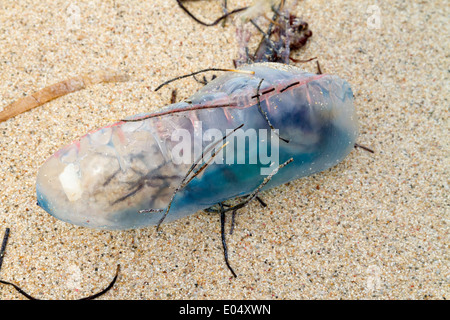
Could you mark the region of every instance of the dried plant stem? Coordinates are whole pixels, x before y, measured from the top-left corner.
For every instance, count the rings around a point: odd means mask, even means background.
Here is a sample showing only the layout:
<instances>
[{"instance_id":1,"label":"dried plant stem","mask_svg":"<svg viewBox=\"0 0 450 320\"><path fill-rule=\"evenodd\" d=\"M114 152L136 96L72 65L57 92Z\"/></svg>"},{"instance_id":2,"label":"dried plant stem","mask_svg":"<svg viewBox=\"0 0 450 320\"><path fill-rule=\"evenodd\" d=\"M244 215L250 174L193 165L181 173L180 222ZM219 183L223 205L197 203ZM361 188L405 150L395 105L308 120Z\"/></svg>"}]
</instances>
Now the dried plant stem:
<instances>
[{"instance_id":1,"label":"dried plant stem","mask_svg":"<svg viewBox=\"0 0 450 320\"><path fill-rule=\"evenodd\" d=\"M0 123L22 113L42 105L52 100L70 93L78 91L95 84L113 82L123 82L128 81L129 77L123 73L101 71L90 74L78 76L68 79L46 87L28 96L22 98L6 106L3 111L0 112Z\"/></svg>"}]
</instances>

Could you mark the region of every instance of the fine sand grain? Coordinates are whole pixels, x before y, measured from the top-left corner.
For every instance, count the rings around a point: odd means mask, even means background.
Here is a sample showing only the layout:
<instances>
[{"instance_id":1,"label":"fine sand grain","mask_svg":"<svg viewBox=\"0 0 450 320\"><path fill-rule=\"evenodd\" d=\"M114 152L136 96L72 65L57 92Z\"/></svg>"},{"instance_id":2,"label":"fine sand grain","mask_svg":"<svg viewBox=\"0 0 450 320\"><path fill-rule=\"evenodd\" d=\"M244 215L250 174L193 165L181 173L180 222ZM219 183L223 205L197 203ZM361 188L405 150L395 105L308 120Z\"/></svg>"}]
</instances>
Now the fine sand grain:
<instances>
[{"instance_id":1,"label":"fine sand grain","mask_svg":"<svg viewBox=\"0 0 450 320\"><path fill-rule=\"evenodd\" d=\"M0 124L0 238L7 226L11 229L0 278L16 283L33 296L44 299L77 299L98 291L109 284L119 263L122 268L117 283L102 299L449 299L448 187L449 173L449 71L449 7L447 1L300 1L293 11L308 21L313 34L308 45L294 54L298 60L318 56L324 72L336 74L351 82L361 130L358 142L375 150L374 154L355 149L342 163L329 170L260 194L269 207L263 208L255 201L239 212L233 235L228 236L229 259L239 277L233 278L223 261L219 216L200 212L164 226L159 236L154 227L128 231L100 231L75 226L56 220L36 205L35 184L37 170L50 155L87 132L132 114L154 111L169 103L172 88L177 87L179 100L186 98L202 86L192 79L181 80L154 93L153 88L168 79L208 67L231 68L238 51L235 25L229 20L225 26L203 27L190 18L173 1L97 0L68 2L64 1L0 1L0 109L20 98L59 81L97 70L127 71L131 79L127 82L98 84L54 100ZM193 1L185 4L205 20L212 21L222 14L220 1ZM25 299L11 287L0 285L0 300ZM250 1L228 1L230 9L250 4ZM315 63L301 66L314 72Z\"/></svg>"}]
</instances>

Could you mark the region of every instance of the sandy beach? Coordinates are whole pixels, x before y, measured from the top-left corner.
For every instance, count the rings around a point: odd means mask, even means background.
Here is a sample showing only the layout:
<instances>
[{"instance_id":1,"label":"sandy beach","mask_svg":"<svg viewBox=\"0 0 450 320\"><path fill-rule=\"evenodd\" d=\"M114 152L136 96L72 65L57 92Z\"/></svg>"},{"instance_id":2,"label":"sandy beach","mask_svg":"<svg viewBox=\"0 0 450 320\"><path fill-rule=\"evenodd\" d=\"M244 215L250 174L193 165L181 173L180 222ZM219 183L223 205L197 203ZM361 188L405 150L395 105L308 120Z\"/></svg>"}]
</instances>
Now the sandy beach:
<instances>
[{"instance_id":1,"label":"sandy beach","mask_svg":"<svg viewBox=\"0 0 450 320\"><path fill-rule=\"evenodd\" d=\"M200 212L163 226L161 235L152 227L137 230L107 231L79 227L57 220L36 205L35 177L42 163L59 149L92 130L134 114L156 111L170 102L172 89L177 88L177 101L190 96L203 86L192 79L183 79L156 92L154 88L168 79L206 68L231 68L238 53L235 18L208 28L195 22L172 1L153 0L77 1L5 1L0 2L0 110L16 100L54 83L82 74L104 70L124 71L130 76L130 81L95 85L57 99L0 123L0 236L10 227L10 235L0 274L0 279L13 282L38 299L77 299L98 292L110 282L119 263L121 268L116 284L102 299L449 299L449 292L449 83L449 7L447 1L379 1L311 0L299 1L291 11L308 22L313 35L307 45L291 55L297 59L318 58L324 73L339 75L351 84L360 125L359 143L374 149L374 155L357 148L334 168L261 193L267 208L254 201L239 212L233 234L227 236L230 262L239 277L234 278L224 263L220 233L220 220L217 214ZM222 15L221 1L192 1L185 4L194 13L208 22ZM0 285L0 300L26 299L11 287ZM227 1L230 9L251 5L251 0ZM315 62L300 66L315 73Z\"/></svg>"}]
</instances>

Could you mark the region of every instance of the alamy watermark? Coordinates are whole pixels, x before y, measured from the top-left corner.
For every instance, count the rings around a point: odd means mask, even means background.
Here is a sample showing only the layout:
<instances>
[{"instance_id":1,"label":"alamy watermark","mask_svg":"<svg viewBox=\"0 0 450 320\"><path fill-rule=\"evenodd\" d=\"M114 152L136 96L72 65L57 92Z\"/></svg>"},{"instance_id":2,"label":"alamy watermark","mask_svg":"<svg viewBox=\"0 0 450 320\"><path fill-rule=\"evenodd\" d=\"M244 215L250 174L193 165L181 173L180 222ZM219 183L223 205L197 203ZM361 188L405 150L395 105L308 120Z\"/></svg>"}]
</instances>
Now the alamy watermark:
<instances>
[{"instance_id":1,"label":"alamy watermark","mask_svg":"<svg viewBox=\"0 0 450 320\"><path fill-rule=\"evenodd\" d=\"M376 5L370 5L367 9L366 13L370 15L367 19L367 27L370 29L380 29L381 27L381 12L380 8Z\"/></svg>"},{"instance_id":2,"label":"alamy watermark","mask_svg":"<svg viewBox=\"0 0 450 320\"><path fill-rule=\"evenodd\" d=\"M374 265L367 266L366 273L367 278L366 283L366 290L369 292L375 292L381 290L382 286L381 277L381 270L378 266Z\"/></svg>"},{"instance_id":3,"label":"alamy watermark","mask_svg":"<svg viewBox=\"0 0 450 320\"><path fill-rule=\"evenodd\" d=\"M183 164L191 164L198 159L209 159L210 163L221 164L259 164L263 166L260 170L260 175L268 175L272 173L274 169L279 166L279 139L278 130L258 129L258 130L251 128L244 130L241 128L237 129L227 129L225 135L220 129L210 128L203 131L202 121L193 121L194 131L181 128L174 130L171 136L171 140L175 143L171 151L172 160L174 164L178 165Z\"/></svg>"},{"instance_id":4,"label":"alamy watermark","mask_svg":"<svg viewBox=\"0 0 450 320\"><path fill-rule=\"evenodd\" d=\"M77 30L81 29L81 11L80 7L73 3L71 3L66 9L66 28L69 30Z\"/></svg>"}]
</instances>

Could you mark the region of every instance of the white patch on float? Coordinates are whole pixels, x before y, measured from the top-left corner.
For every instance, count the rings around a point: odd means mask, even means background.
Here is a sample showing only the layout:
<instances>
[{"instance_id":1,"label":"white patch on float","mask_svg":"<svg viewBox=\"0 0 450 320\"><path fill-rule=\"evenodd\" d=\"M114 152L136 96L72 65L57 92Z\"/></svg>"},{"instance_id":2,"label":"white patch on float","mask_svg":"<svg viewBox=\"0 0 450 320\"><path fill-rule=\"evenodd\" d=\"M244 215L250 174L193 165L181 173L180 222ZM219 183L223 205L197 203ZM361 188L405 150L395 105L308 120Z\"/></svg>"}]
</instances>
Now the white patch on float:
<instances>
[{"instance_id":1,"label":"white patch on float","mask_svg":"<svg viewBox=\"0 0 450 320\"><path fill-rule=\"evenodd\" d=\"M72 202L77 200L81 198L82 192L81 183L79 175L79 168L73 164L68 164L63 171L59 176L59 180L66 195L68 199Z\"/></svg>"}]
</instances>

